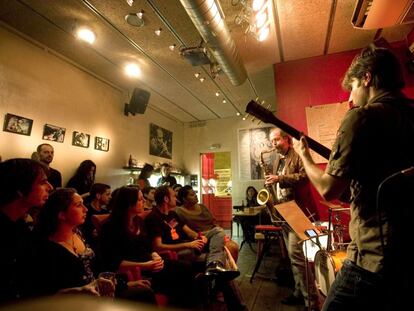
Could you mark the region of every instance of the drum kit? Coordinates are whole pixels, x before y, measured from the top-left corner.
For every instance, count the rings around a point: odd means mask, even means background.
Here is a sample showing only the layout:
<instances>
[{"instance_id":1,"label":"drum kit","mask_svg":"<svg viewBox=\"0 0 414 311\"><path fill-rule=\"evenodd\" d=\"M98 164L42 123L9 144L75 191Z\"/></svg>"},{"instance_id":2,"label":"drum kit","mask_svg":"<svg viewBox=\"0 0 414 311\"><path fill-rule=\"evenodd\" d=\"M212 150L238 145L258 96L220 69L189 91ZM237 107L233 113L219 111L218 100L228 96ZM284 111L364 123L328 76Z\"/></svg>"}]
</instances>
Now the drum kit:
<instances>
[{"instance_id":1,"label":"drum kit","mask_svg":"<svg viewBox=\"0 0 414 311\"><path fill-rule=\"evenodd\" d=\"M347 225L343 224L342 213L349 213L349 208L334 204L324 201L320 202L329 207L329 222L315 223L315 226L323 233L314 238L308 239L303 244L303 250L307 261L314 262L315 274L315 279L318 287L321 293L326 296L330 288L346 257L346 248L349 243L344 242L344 237L347 230Z\"/></svg>"}]
</instances>

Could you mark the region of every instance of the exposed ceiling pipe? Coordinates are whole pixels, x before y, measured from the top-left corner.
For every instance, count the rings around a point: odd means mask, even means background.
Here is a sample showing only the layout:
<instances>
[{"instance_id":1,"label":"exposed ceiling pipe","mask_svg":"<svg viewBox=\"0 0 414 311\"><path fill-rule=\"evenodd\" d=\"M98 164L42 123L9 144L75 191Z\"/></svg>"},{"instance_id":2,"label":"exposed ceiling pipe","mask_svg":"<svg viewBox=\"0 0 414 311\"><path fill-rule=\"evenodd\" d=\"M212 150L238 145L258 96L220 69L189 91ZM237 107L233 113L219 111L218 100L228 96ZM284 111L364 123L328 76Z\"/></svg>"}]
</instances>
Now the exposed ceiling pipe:
<instances>
[{"instance_id":1,"label":"exposed ceiling pipe","mask_svg":"<svg viewBox=\"0 0 414 311\"><path fill-rule=\"evenodd\" d=\"M208 45L209 48L215 59L226 74L234 86L241 85L247 79L247 73L238 51L237 47L223 18L221 8L215 0L180 0L203 39Z\"/></svg>"}]
</instances>

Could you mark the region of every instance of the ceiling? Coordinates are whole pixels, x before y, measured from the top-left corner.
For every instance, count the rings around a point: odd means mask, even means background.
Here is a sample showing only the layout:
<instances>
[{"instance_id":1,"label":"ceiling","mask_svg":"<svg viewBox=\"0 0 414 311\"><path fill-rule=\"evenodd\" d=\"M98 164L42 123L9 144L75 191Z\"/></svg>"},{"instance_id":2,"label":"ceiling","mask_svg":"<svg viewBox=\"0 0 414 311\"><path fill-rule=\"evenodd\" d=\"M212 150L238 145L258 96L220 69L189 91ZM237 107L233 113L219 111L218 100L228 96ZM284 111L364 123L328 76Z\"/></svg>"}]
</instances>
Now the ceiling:
<instances>
[{"instance_id":1,"label":"ceiling","mask_svg":"<svg viewBox=\"0 0 414 311\"><path fill-rule=\"evenodd\" d=\"M273 64L340 52L364 47L380 35L390 42L403 40L412 28L412 24L398 26L381 30L364 30L354 29L350 22L356 0L270 0L273 13L270 38L260 43L250 34L244 33L248 24L236 25L235 18L243 9L242 0L220 0L226 23L247 71L247 79L241 85L235 86L223 71L214 77L209 65L193 66L179 52L180 48L197 47L201 42L201 36L184 7L179 0L134 0L132 7L124 0L1 0L0 5L0 20L5 27L15 30L25 37L59 55L105 82L122 91L127 102L135 87L150 91L151 95L148 107L157 111L174 120L181 122L194 122L231 117L239 113L243 116L245 107L250 99L265 100L272 110L276 110ZM80 26L90 26L98 36L93 46L75 39L75 30ZM142 76L137 79L127 78L123 72L123 66L132 60L141 66ZM124 17L130 13L136 13L144 10L144 27L129 26ZM202 83L195 76L195 72L206 78ZM154 30L162 28L161 36L156 36ZM176 44L176 48L173 52L167 47Z\"/></svg>"}]
</instances>

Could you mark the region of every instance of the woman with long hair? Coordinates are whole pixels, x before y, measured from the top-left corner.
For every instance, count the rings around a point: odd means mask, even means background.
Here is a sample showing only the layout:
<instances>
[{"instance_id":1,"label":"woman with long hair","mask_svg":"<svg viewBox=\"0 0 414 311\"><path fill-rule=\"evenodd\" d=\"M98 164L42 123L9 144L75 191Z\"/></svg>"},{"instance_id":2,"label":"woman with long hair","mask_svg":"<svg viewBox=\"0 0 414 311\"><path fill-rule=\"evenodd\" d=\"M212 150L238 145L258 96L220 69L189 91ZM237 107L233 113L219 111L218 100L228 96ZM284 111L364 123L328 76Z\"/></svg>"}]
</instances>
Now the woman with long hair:
<instances>
[{"instance_id":1,"label":"woman with long hair","mask_svg":"<svg viewBox=\"0 0 414 311\"><path fill-rule=\"evenodd\" d=\"M95 278L95 253L84 241L78 227L84 223L86 216L87 209L83 203L82 197L73 188L60 188L50 195L49 199L40 213L36 231L40 237L44 242L41 249L42 265L38 268L42 269L42 279L38 281L42 284L45 293L53 294L63 290L78 288L96 294L97 284L102 285L102 280L97 281ZM117 287L116 295L123 298L128 298L135 300L150 302L156 301L147 281L139 281L137 282L130 282L123 287ZM114 284L108 284L104 287L99 286L99 295L109 296L113 296L115 292ZM136 286L136 290L131 289Z\"/></svg>"},{"instance_id":2,"label":"woman with long hair","mask_svg":"<svg viewBox=\"0 0 414 311\"><path fill-rule=\"evenodd\" d=\"M138 179L137 183L141 190L142 189L143 189L151 186L149 180L154 170L154 168L151 164L145 163L145 164L140 173Z\"/></svg>"},{"instance_id":3,"label":"woman with long hair","mask_svg":"<svg viewBox=\"0 0 414 311\"><path fill-rule=\"evenodd\" d=\"M89 194L91 188L95 181L96 169L96 164L91 160L83 160L80 164L75 173L73 177L71 177L66 186L68 188L72 188L76 189L77 193L83 197Z\"/></svg>"},{"instance_id":4,"label":"woman with long hair","mask_svg":"<svg viewBox=\"0 0 414 311\"><path fill-rule=\"evenodd\" d=\"M113 199L112 212L107 221L102 227L100 238L101 254L104 266L108 271L113 271L135 267L139 267L143 276L152 279L152 287L155 291L167 294L172 303L181 307L193 307L197 302L193 274L190 265L175 261L163 260L159 254L152 251L151 241L147 234L143 219L139 216L144 212L144 199L141 191L138 187L130 186L119 188Z\"/></svg>"}]
</instances>

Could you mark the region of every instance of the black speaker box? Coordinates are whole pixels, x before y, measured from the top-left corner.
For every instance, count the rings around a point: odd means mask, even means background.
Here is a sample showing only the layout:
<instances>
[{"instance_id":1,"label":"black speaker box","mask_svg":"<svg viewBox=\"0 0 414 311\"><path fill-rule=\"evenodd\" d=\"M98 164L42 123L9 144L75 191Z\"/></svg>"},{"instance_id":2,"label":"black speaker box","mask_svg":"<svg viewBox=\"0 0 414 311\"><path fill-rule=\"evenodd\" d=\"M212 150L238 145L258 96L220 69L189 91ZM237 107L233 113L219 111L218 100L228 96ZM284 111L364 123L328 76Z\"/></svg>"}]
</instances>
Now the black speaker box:
<instances>
[{"instance_id":1,"label":"black speaker box","mask_svg":"<svg viewBox=\"0 0 414 311\"><path fill-rule=\"evenodd\" d=\"M144 114L148 104L150 96L149 92L142 89L136 88L135 88L129 104L127 109L129 110L127 111L133 114L137 113L140 114Z\"/></svg>"}]
</instances>

